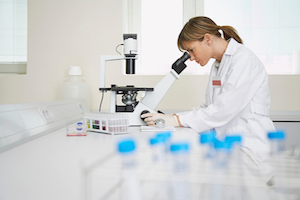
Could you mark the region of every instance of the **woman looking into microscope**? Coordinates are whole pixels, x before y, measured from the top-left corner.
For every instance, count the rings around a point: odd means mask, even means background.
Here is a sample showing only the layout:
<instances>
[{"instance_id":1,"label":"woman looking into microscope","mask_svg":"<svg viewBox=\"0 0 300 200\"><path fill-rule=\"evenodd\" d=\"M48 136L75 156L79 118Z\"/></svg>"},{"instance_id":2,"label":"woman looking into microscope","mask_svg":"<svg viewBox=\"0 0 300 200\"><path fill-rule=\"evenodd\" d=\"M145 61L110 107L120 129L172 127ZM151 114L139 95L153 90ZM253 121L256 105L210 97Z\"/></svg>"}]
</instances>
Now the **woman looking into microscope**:
<instances>
[{"instance_id":1,"label":"woman looking into microscope","mask_svg":"<svg viewBox=\"0 0 300 200\"><path fill-rule=\"evenodd\" d=\"M269 117L270 99L268 84L268 76L263 65L256 55L244 45L241 39L234 28L230 26L219 26L208 17L196 17L191 19L186 23L178 37L178 48L182 51L187 51L191 56L190 61L194 60L202 66L206 65L211 58L215 59L211 69L209 81L206 92L206 103L201 104L201 106L190 111L167 115L156 113L148 113L141 116L149 126L154 126L154 120L161 118L165 120L165 126L189 127L199 133L214 129L216 133L217 138L222 138L231 133L240 133L243 138L241 150L246 156L250 157L262 173L266 181L270 179L271 175L267 165L265 164L268 158L270 149L267 137L267 132L275 129L273 123Z\"/></svg>"}]
</instances>

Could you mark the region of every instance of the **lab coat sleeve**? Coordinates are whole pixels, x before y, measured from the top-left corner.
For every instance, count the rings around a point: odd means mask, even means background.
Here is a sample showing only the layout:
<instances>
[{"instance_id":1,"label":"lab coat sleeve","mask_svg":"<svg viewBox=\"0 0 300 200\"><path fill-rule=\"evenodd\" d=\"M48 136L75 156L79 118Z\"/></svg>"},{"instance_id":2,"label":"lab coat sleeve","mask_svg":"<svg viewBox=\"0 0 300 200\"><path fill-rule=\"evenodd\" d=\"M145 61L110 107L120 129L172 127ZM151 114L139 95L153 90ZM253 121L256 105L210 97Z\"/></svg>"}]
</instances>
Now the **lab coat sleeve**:
<instances>
[{"instance_id":1,"label":"lab coat sleeve","mask_svg":"<svg viewBox=\"0 0 300 200\"><path fill-rule=\"evenodd\" d=\"M251 101L253 97L265 79L267 75L265 71L263 66L255 55L249 54L245 54L240 55L236 55L235 58L232 58L231 63L225 77L222 81L223 83L220 94L216 97L213 103L209 105L205 108L196 108L189 112L182 113L178 113L180 121L182 125L190 127L198 132L202 132L207 130L225 125L238 115Z\"/></svg>"}]
</instances>

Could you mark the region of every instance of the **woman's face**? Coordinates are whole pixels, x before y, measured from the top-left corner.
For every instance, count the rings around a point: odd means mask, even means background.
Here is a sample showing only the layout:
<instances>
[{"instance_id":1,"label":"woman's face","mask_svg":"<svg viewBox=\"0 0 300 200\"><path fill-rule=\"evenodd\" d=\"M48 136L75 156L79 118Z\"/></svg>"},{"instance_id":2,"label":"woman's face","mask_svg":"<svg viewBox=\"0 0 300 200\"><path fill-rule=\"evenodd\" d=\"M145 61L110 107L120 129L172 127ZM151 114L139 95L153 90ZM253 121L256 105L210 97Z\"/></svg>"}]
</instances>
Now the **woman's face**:
<instances>
[{"instance_id":1,"label":"woman's face","mask_svg":"<svg viewBox=\"0 0 300 200\"><path fill-rule=\"evenodd\" d=\"M202 66L204 66L207 64L211 57L211 49L208 43L204 40L200 42L201 41L195 40L197 41L189 41L184 43L186 48L189 53L191 57L190 60L192 61L194 60Z\"/></svg>"}]
</instances>

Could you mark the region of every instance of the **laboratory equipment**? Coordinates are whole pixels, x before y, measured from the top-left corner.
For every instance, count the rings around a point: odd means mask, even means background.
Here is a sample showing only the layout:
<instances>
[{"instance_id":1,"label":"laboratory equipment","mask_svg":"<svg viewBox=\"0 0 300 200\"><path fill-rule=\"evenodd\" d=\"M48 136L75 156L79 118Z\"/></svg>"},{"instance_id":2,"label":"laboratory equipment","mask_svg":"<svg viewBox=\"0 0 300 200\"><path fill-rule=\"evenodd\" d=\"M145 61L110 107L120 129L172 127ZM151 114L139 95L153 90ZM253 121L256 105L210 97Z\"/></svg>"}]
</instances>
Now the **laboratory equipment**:
<instances>
[{"instance_id":1,"label":"laboratory equipment","mask_svg":"<svg viewBox=\"0 0 300 200\"><path fill-rule=\"evenodd\" d=\"M74 124L66 126L67 136L84 136L88 135L86 133L87 129L87 125L85 125L81 122L77 122L74 126Z\"/></svg>"},{"instance_id":2,"label":"laboratory equipment","mask_svg":"<svg viewBox=\"0 0 300 200\"><path fill-rule=\"evenodd\" d=\"M48 133L58 129L64 127L64 137L66 134L66 126L72 123L77 122L82 119L84 112L90 112L89 108L84 100L62 100L60 101L40 102L17 104L4 104L0 105L0 116L1 122L0 127L1 131L0 138L0 152L5 151L9 149L42 136Z\"/></svg>"},{"instance_id":3,"label":"laboratory equipment","mask_svg":"<svg viewBox=\"0 0 300 200\"><path fill-rule=\"evenodd\" d=\"M137 105L134 110L133 115L130 119L130 124L134 124L141 125L145 124L143 120L139 117L143 111L156 112L154 110L167 92L174 82L176 80L180 78L179 74L186 68L185 61L190 58L190 56L186 51L184 54L173 63L171 71L154 87L154 91L150 92L146 92L146 94L144 98Z\"/></svg>"},{"instance_id":4,"label":"laboratory equipment","mask_svg":"<svg viewBox=\"0 0 300 200\"><path fill-rule=\"evenodd\" d=\"M270 141L271 149L271 155L278 155L283 153L285 149L284 140L285 142L285 132L283 131L278 130L276 131L270 132L268 133L268 137Z\"/></svg>"},{"instance_id":5,"label":"laboratory equipment","mask_svg":"<svg viewBox=\"0 0 300 200\"><path fill-rule=\"evenodd\" d=\"M160 118L159 118L155 120L154 121L156 129L157 128L164 128L165 126L165 120Z\"/></svg>"},{"instance_id":6,"label":"laboratory equipment","mask_svg":"<svg viewBox=\"0 0 300 200\"><path fill-rule=\"evenodd\" d=\"M190 58L190 55L186 52L179 58L173 63L171 71L153 88L134 87L133 85L128 85L124 87L119 87L114 84L112 84L110 88L105 88L105 77L106 61L117 60L121 60L125 59L129 61L126 62L126 68L129 68L130 63L134 63L134 61L137 57L136 38L137 40L136 34L124 34L124 55L102 55L100 58L100 85L99 90L103 92L111 91L110 102L110 112L113 113L120 112L124 112L129 113L129 125L145 125L144 121L140 118L142 111L157 112L153 109L155 109L175 80L180 78L179 74L186 68L185 61ZM137 100L138 91L145 91L145 96L139 103ZM124 106L117 105L117 97L118 93L122 95L122 102L126 105ZM133 74L135 70L126 70L126 72ZM132 66L131 68L134 68L134 64Z\"/></svg>"},{"instance_id":7,"label":"laboratory equipment","mask_svg":"<svg viewBox=\"0 0 300 200\"><path fill-rule=\"evenodd\" d=\"M231 146L226 142L215 139L214 142L215 153L212 161L213 163L213 169L212 176L214 181L210 186L209 195L211 200L230 200L229 196L231 192L233 192L231 189L232 184L228 184L229 180L225 179L227 175L231 175L229 171L230 154L230 150Z\"/></svg>"},{"instance_id":8,"label":"laboratory equipment","mask_svg":"<svg viewBox=\"0 0 300 200\"><path fill-rule=\"evenodd\" d=\"M70 66L69 71L69 77L65 78L59 89L59 99L64 100L77 100L84 99L89 108L90 102L90 89L88 81L86 78L82 77L82 71L80 66Z\"/></svg>"},{"instance_id":9,"label":"laboratory equipment","mask_svg":"<svg viewBox=\"0 0 300 200\"><path fill-rule=\"evenodd\" d=\"M120 87L114 84L111 85L111 87L105 87L105 81L106 61L121 60L126 60L126 74L135 74L135 59L137 59L137 34L123 34L124 44L124 55L100 55L100 83L99 90L103 93L109 91L111 92L111 99L110 111L111 113L120 112L133 112L134 108L138 102L136 98L138 94L138 91L153 91L153 88L134 87L134 85L129 85ZM117 105L117 95L122 95L122 102L126 105Z\"/></svg>"},{"instance_id":10,"label":"laboratory equipment","mask_svg":"<svg viewBox=\"0 0 300 200\"><path fill-rule=\"evenodd\" d=\"M179 200L183 199L187 200L191 199L190 195L189 174L189 164L188 155L190 148L188 143L184 142L175 142L170 145L170 149L172 160L171 162L172 166L172 179L171 177L172 183L171 192L169 195L169 199Z\"/></svg>"},{"instance_id":11,"label":"laboratory equipment","mask_svg":"<svg viewBox=\"0 0 300 200\"><path fill-rule=\"evenodd\" d=\"M112 135L117 134L122 134L127 133L130 131L128 130L129 122L128 115L125 113L118 113L120 114L114 113L85 113L84 116L84 121L86 126L87 124L87 130L90 131L105 133L112 134Z\"/></svg>"},{"instance_id":12,"label":"laboratory equipment","mask_svg":"<svg viewBox=\"0 0 300 200\"><path fill-rule=\"evenodd\" d=\"M212 157L214 154L214 149L213 147L214 143L213 143L215 139L216 133L215 131L209 131L211 130L204 132L200 133L200 136L199 141L201 145L202 148L201 149L203 153L204 157Z\"/></svg>"},{"instance_id":13,"label":"laboratory equipment","mask_svg":"<svg viewBox=\"0 0 300 200\"><path fill-rule=\"evenodd\" d=\"M156 162L156 161L158 162L165 161L166 155L166 150L165 146L166 140L161 140L158 136L157 138L156 136L149 139L149 142L151 146L153 161Z\"/></svg>"},{"instance_id":14,"label":"laboratory equipment","mask_svg":"<svg viewBox=\"0 0 300 200\"><path fill-rule=\"evenodd\" d=\"M161 155L165 162L167 160L166 155L168 151L169 145L170 147L170 143L171 135L172 137L171 131L167 131L163 132L159 132L156 136L156 140L157 138L158 143L160 146L161 151Z\"/></svg>"},{"instance_id":15,"label":"laboratory equipment","mask_svg":"<svg viewBox=\"0 0 300 200\"><path fill-rule=\"evenodd\" d=\"M140 200L144 199L142 197L139 180L138 180L136 172L136 164L137 166L135 155L136 148L135 141L132 139L125 139L121 141L120 141L118 145L118 152L120 153L122 161L122 177L123 181L122 185L121 198L124 200L129 200L127 199L136 200Z\"/></svg>"},{"instance_id":16,"label":"laboratory equipment","mask_svg":"<svg viewBox=\"0 0 300 200\"><path fill-rule=\"evenodd\" d=\"M299 195L298 189L295 189L293 184L286 178L290 178L290 173L294 170L294 166L287 162L289 156L286 154L285 149L284 143L285 139L285 132L280 130L276 130L278 131L273 131L268 133L268 137L270 141L271 148L270 157L271 166L273 167L274 176L273 177L268 183L272 188L272 197L274 200L285 199L291 199L294 197L300 196Z\"/></svg>"}]
</instances>

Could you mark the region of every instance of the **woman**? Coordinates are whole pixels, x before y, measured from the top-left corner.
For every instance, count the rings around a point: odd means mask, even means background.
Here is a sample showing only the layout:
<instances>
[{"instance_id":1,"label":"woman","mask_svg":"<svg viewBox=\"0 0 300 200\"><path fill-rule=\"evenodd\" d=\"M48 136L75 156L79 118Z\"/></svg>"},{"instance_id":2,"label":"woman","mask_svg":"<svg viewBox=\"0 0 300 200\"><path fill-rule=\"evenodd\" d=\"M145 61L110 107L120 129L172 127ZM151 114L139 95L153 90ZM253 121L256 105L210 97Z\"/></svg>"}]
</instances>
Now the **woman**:
<instances>
[{"instance_id":1,"label":"woman","mask_svg":"<svg viewBox=\"0 0 300 200\"><path fill-rule=\"evenodd\" d=\"M212 67L206 93L206 103L201 105L199 108L195 108L191 111L179 113L172 115L165 115L157 113L149 113L142 115L148 125L153 126L155 119L161 118L165 120L165 125L170 126L189 127L193 129L198 133L213 129L217 132L217 137L221 138L227 135L239 133L243 135L242 152L253 161L266 180L269 180L271 175L266 162L268 158L270 149L267 137L267 132L275 129L273 123L269 117L270 97L268 85L268 76L263 65L254 53L243 45L241 39L232 26L219 26L209 18L205 17L196 17L191 19L186 23L181 32L178 39L178 46L181 51L188 51L191 57L190 60L194 60L202 66L206 65L211 58L216 59Z\"/></svg>"}]
</instances>

